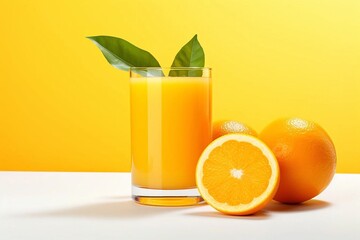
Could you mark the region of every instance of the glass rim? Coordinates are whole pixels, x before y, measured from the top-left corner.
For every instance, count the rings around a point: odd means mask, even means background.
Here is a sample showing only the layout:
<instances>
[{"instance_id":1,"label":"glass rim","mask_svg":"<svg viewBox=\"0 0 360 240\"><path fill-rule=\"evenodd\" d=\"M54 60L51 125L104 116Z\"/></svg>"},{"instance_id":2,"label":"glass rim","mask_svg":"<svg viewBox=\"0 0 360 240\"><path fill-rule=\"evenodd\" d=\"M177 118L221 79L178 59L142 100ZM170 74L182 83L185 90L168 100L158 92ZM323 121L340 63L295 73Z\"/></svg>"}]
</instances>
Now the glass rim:
<instances>
[{"instance_id":1,"label":"glass rim","mask_svg":"<svg viewBox=\"0 0 360 240\"><path fill-rule=\"evenodd\" d=\"M208 67L130 67L130 71L137 70L160 70L158 71L165 70L212 70L212 68Z\"/></svg>"}]
</instances>

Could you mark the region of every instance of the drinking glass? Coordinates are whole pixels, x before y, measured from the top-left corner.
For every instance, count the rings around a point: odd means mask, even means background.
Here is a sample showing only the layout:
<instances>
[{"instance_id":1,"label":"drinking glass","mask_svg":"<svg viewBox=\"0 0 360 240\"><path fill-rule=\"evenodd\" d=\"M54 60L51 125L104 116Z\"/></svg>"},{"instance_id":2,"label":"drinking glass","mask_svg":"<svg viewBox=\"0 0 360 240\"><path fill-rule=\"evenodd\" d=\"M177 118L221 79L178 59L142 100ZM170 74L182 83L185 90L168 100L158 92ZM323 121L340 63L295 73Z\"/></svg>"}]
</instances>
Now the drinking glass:
<instances>
[{"instance_id":1,"label":"drinking glass","mask_svg":"<svg viewBox=\"0 0 360 240\"><path fill-rule=\"evenodd\" d=\"M163 206L177 206L194 205L203 201L196 187L195 174L197 162L202 152L211 141L212 134L211 117L211 103L212 99L211 86L211 69L194 67L186 68L157 68L135 67L130 69L131 126L132 190L132 196L135 201L141 204Z\"/></svg>"}]
</instances>

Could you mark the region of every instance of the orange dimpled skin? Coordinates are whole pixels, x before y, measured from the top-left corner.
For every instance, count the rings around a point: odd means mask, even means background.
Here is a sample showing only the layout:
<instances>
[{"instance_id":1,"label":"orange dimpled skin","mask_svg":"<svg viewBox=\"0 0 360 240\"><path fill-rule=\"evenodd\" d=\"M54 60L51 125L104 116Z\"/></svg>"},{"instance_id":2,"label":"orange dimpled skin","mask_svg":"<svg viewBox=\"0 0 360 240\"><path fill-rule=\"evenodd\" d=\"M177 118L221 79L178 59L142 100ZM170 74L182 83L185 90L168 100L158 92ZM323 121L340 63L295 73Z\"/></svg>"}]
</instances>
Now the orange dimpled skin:
<instances>
[{"instance_id":1,"label":"orange dimpled skin","mask_svg":"<svg viewBox=\"0 0 360 240\"><path fill-rule=\"evenodd\" d=\"M285 203L298 203L306 201L316 196L324 190L330 183L335 173L336 167L336 154L334 144L328 135L320 126L313 122L298 118L290 118L288 119L281 119L272 123L261 132L260 137L270 148L274 153L278 161L280 169L280 184L274 200Z\"/></svg>"},{"instance_id":2,"label":"orange dimpled skin","mask_svg":"<svg viewBox=\"0 0 360 240\"><path fill-rule=\"evenodd\" d=\"M257 135L258 135L256 131L246 124L238 121L232 120L221 120L223 121L218 121L213 124L213 134L212 136L213 140L227 134L235 133L239 133L251 135L257 137Z\"/></svg>"}]
</instances>

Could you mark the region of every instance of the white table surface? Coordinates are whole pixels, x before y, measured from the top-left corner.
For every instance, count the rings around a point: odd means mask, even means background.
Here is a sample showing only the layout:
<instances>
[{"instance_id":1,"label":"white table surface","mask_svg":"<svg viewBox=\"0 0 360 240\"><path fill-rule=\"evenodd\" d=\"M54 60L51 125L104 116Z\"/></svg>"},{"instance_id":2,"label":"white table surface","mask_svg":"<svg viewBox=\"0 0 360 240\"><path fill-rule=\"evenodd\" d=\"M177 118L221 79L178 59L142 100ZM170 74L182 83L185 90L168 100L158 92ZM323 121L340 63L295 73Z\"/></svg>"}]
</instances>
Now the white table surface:
<instances>
[{"instance_id":1,"label":"white table surface","mask_svg":"<svg viewBox=\"0 0 360 240\"><path fill-rule=\"evenodd\" d=\"M130 197L130 173L67 173L45 172L0 172L0 240L12 239L16 240L27 239L99 239L197 239L278 239L360 239L360 174L337 174L328 188L316 198L301 205L284 205L274 202L270 203L265 209L252 216L237 217L224 215L217 212L207 205L192 207L179 207L175 208L142 206L134 203Z\"/></svg>"}]
</instances>

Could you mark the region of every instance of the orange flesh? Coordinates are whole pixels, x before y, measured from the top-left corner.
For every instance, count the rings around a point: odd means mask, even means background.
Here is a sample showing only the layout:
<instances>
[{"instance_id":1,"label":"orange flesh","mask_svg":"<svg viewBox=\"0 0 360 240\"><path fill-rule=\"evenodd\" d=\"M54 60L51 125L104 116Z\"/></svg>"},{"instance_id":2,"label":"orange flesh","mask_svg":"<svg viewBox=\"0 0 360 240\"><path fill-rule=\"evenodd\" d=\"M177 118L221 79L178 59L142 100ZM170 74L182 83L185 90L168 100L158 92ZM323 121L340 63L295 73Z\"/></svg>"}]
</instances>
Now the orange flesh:
<instances>
[{"instance_id":1,"label":"orange flesh","mask_svg":"<svg viewBox=\"0 0 360 240\"><path fill-rule=\"evenodd\" d=\"M259 196L267 189L272 172L268 160L258 148L249 143L232 140L226 142L222 145L213 149L207 160L204 164L203 171L203 185L207 188L209 193L216 201L234 206L241 204L247 204L253 201L253 199ZM235 174L232 174L232 169Z\"/></svg>"}]
</instances>

